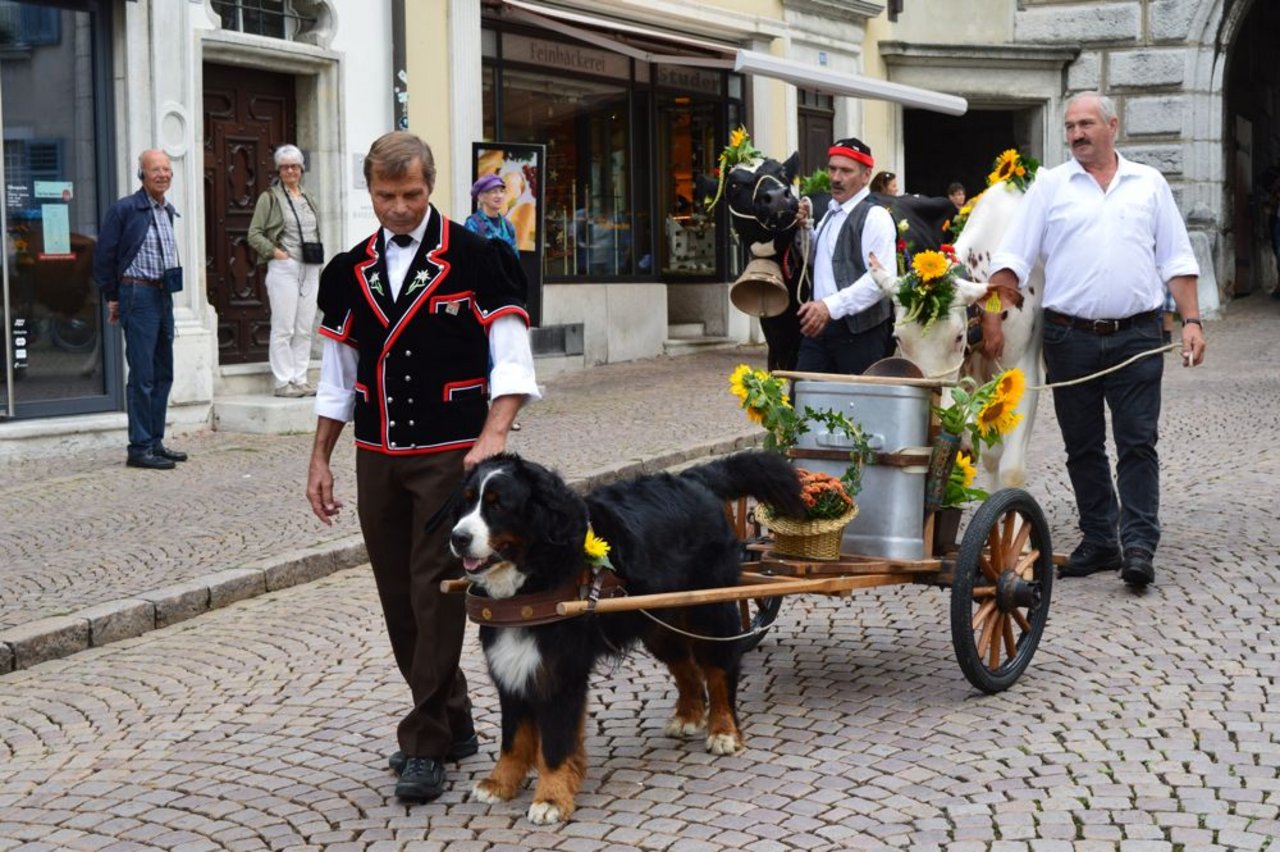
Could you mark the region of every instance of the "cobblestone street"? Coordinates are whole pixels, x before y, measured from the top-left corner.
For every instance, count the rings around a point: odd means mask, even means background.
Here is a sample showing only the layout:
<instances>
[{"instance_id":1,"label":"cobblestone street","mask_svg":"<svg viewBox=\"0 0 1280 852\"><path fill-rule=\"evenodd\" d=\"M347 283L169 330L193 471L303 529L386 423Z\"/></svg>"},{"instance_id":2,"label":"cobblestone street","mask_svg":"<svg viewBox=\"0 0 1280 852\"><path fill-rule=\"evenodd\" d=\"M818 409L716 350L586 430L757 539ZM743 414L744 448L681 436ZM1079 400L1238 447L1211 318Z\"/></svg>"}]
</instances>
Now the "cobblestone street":
<instances>
[{"instance_id":1,"label":"cobblestone street","mask_svg":"<svg viewBox=\"0 0 1280 852\"><path fill-rule=\"evenodd\" d=\"M154 631L0 675L0 849L752 849L1263 849L1280 837L1280 561L1275 504L1280 471L1280 301L1258 295L1235 302L1208 330L1208 364L1189 371L1167 356L1161 445L1164 534L1152 589L1134 595L1112 573L1057 582L1045 635L1027 673L1006 693L984 697L964 680L951 645L948 592L914 585L855 592L851 598L787 598L775 628L747 658L738 701L748 748L725 758L662 733L676 693L665 671L639 653L594 678L588 730L589 773L572 822L548 828L528 823L529 790L503 806L472 802L467 792L496 760L500 716L472 627L463 659L476 706L481 752L450 769L451 790L433 804L397 804L385 760L408 695L392 661L371 576L364 565L255 596ZM180 479L125 469L120 454L97 453L9 466L0 501L6 519L0 576L0 629L21 626L291 550L347 544L357 530L350 504L342 528L327 534L311 517L301 496L310 436L264 438L208 433L174 445L193 451ZM682 446L728 449L753 435L724 384L740 351L599 368L550 382L546 400L526 410L514 448L579 480L638 463L677 464ZM1069 552L1078 539L1051 399L1044 394L1034 435L1029 489L1045 508L1057 552ZM352 498L351 451L343 450L338 488ZM131 541L120 532L150 526L155 534Z\"/></svg>"}]
</instances>

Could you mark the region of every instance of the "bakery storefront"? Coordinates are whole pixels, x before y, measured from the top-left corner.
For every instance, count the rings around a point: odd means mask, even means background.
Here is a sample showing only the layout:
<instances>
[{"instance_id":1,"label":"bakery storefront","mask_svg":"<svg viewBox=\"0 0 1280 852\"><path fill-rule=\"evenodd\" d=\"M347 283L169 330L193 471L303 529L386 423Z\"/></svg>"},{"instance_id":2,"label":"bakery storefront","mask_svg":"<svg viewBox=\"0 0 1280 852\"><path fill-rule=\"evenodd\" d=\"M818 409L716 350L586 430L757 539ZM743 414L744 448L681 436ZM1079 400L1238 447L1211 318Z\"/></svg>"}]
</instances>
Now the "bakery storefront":
<instances>
[{"instance_id":1,"label":"bakery storefront","mask_svg":"<svg viewBox=\"0 0 1280 852\"><path fill-rule=\"evenodd\" d=\"M680 44L676 62L646 61L645 56L672 54L672 45L612 33L593 44L534 27L486 19L483 31L483 129L485 140L546 145L546 166L534 179L543 181L544 217L543 281L547 283L665 282L669 284L723 281L736 273L722 204L709 213L700 199L699 187L714 186L718 158L731 129L746 122L743 77L720 68L683 64L688 59L723 60L723 55ZM600 46L604 42L627 52Z\"/></svg>"}]
</instances>

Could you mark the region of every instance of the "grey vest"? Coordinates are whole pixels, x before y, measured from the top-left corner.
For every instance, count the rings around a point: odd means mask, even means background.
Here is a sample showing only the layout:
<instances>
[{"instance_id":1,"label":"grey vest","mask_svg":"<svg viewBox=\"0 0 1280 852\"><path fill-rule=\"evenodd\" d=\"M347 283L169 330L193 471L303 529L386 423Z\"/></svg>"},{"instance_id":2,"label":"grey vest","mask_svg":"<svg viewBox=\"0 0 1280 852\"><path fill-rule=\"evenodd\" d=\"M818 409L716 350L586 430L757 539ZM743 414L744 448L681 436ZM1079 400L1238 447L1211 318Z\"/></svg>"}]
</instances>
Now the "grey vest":
<instances>
[{"instance_id":1,"label":"grey vest","mask_svg":"<svg viewBox=\"0 0 1280 852\"><path fill-rule=\"evenodd\" d=\"M863 257L861 235L869 211L876 203L870 195L856 205L848 215L837 236L832 261L834 277L838 289L845 289L867 272ZM855 334L867 331L881 324L892 316L892 298L885 296L871 306L858 313L843 318L850 332Z\"/></svg>"}]
</instances>

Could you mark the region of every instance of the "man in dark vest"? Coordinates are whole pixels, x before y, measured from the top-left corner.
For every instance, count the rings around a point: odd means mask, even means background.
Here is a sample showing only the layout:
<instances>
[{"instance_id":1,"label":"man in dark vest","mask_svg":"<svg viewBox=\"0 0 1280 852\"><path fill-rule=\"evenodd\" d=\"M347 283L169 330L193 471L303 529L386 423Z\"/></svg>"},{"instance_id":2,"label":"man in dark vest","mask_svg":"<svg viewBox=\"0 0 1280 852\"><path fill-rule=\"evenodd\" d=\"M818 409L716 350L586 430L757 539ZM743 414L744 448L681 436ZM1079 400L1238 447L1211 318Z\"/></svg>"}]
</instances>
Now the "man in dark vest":
<instances>
[{"instance_id":1,"label":"man in dark vest","mask_svg":"<svg viewBox=\"0 0 1280 852\"><path fill-rule=\"evenodd\" d=\"M448 551L449 522L428 524L450 501L466 469L504 448L513 421L524 400L538 396L521 289L510 250L444 218L428 201L437 177L432 153L424 141L410 133L392 132L376 140L364 162L364 174L381 229L326 265L317 293L325 341L316 404L317 426L306 492L315 515L329 525L343 506L335 496L329 458L347 420L354 420L359 518L396 662L412 693L413 707L397 727L399 749L387 761L398 776L396 796L409 802L437 798L445 788L444 763L478 751L465 678L459 666L465 622L463 597L439 592L440 580L461 575L461 564Z\"/></svg>"},{"instance_id":2,"label":"man in dark vest","mask_svg":"<svg viewBox=\"0 0 1280 852\"><path fill-rule=\"evenodd\" d=\"M892 301L882 293L868 272L868 257L874 253L879 262L892 267L895 249L895 229L890 212L875 203L867 188L875 164L868 146L856 138L837 140L829 150L828 171L831 181L831 201L817 228L812 257L814 288L811 299L800 306L798 314L802 335L796 370L861 375L871 364L893 353Z\"/></svg>"}]
</instances>

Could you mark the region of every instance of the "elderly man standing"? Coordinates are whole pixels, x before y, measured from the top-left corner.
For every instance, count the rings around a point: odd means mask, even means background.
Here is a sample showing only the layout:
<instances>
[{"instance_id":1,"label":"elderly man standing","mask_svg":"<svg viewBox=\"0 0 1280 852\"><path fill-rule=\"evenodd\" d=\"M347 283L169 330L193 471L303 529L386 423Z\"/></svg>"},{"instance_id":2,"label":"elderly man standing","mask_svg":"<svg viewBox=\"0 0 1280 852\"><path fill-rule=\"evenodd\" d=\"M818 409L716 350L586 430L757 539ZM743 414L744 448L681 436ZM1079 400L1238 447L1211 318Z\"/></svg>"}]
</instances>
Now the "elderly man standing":
<instances>
[{"instance_id":1,"label":"elderly man standing","mask_svg":"<svg viewBox=\"0 0 1280 852\"><path fill-rule=\"evenodd\" d=\"M1095 92L1084 92L1067 101L1064 125L1073 159L1052 169L1041 169L1001 247L992 260L991 290L1017 303L1017 288L1041 257L1045 263L1043 350L1049 383L1067 382L1116 367L1134 356L1162 347L1161 310L1166 282L1182 317L1181 358L1188 367L1204 360L1205 342L1197 301L1198 266L1185 227L1167 182L1156 169L1127 160L1114 149L1119 124L1111 100ZM1124 583L1141 588L1154 581L1153 556L1159 542L1159 465L1156 447L1164 362L1161 356L1148 356L1087 382L1054 388L1055 407L1067 454L1067 468L1074 490L1083 540L1059 575L1076 577L1119 568ZM1002 345L999 312L989 312L984 325L984 352L998 358ZM1118 500L1106 448L1105 411L1109 408L1117 454Z\"/></svg>"},{"instance_id":2,"label":"elderly man standing","mask_svg":"<svg viewBox=\"0 0 1280 852\"><path fill-rule=\"evenodd\" d=\"M437 798L445 788L444 762L473 754L478 750L465 678L459 666L465 620L463 597L440 593L440 580L461 576L461 564L448 549L449 523L434 523L447 508L467 468L504 449L513 420L525 400L538 397L525 311L517 298L522 289L504 264L502 247L445 218L428 202L437 177L432 151L419 137L396 131L376 139L364 162L364 173L380 229L326 265L319 284L320 332L326 337L316 402L317 426L306 492L314 513L328 525L343 505L335 496L329 458L346 421L354 419L359 518L397 665L411 689L413 706L397 727L399 749L387 761L398 775L395 796L411 802Z\"/></svg>"},{"instance_id":3,"label":"elderly man standing","mask_svg":"<svg viewBox=\"0 0 1280 852\"><path fill-rule=\"evenodd\" d=\"M174 176L169 157L161 150L146 150L140 155L137 175L143 187L111 205L102 223L94 256L94 277L107 302L109 323L122 325L128 371L126 402L128 421L127 466L161 470L175 468L175 462L187 460L186 453L167 448L163 442L167 405L173 378L173 350L174 326L172 293L182 288L182 276L174 230L175 208L164 199Z\"/></svg>"},{"instance_id":4,"label":"elderly man standing","mask_svg":"<svg viewBox=\"0 0 1280 852\"><path fill-rule=\"evenodd\" d=\"M892 216L871 198L868 184L875 164L869 147L855 137L836 141L829 149L828 173L830 177L832 201L818 225L813 258L814 297L800 306L798 316L802 335L796 370L860 375L873 363L893 353L892 299L884 296L868 272L870 255L891 263L895 250L895 231Z\"/></svg>"}]
</instances>

